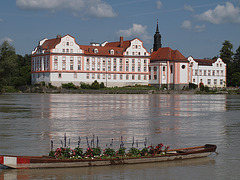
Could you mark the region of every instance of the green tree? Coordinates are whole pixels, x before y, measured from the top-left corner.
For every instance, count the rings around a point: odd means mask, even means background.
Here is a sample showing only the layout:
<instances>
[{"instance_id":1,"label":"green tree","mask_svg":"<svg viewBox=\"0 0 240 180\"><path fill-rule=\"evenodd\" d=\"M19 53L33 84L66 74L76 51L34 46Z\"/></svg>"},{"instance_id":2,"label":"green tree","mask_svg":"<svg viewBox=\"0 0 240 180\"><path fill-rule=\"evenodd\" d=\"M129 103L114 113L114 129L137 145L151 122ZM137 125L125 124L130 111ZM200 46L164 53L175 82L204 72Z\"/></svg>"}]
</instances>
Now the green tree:
<instances>
[{"instance_id":1,"label":"green tree","mask_svg":"<svg viewBox=\"0 0 240 180\"><path fill-rule=\"evenodd\" d=\"M21 85L30 85L31 83L31 55L26 54L24 57L20 55L18 55L18 61L17 59L18 65L19 77L22 77L20 78L25 80L23 80Z\"/></svg>"},{"instance_id":2,"label":"green tree","mask_svg":"<svg viewBox=\"0 0 240 180\"><path fill-rule=\"evenodd\" d=\"M2 86L7 85L11 85L11 78L15 76L17 76L18 71L17 60L17 55L16 55L14 47L10 45L8 41L4 41L0 47L0 84L1 82Z\"/></svg>"},{"instance_id":3,"label":"green tree","mask_svg":"<svg viewBox=\"0 0 240 180\"><path fill-rule=\"evenodd\" d=\"M236 70L235 68L236 72L240 72L240 47L239 45L238 50L237 48L235 55L234 53L233 61L235 65L235 66Z\"/></svg>"},{"instance_id":4,"label":"green tree","mask_svg":"<svg viewBox=\"0 0 240 180\"><path fill-rule=\"evenodd\" d=\"M227 64L228 64L232 61L232 57L234 53L233 52L233 46L230 42L230 41L225 40L223 44L222 44L223 46L221 50L220 51L220 58Z\"/></svg>"},{"instance_id":5,"label":"green tree","mask_svg":"<svg viewBox=\"0 0 240 180\"><path fill-rule=\"evenodd\" d=\"M234 72L235 71L235 67L232 59L233 54L234 54L232 50L233 49L233 45L230 42L230 41L225 40L223 44L222 49L220 51L220 57L223 61L224 62L226 63L227 67L227 86L232 86L232 83L231 76Z\"/></svg>"},{"instance_id":6,"label":"green tree","mask_svg":"<svg viewBox=\"0 0 240 180\"><path fill-rule=\"evenodd\" d=\"M231 80L232 85L239 87L240 87L240 72L236 72L234 73L233 74Z\"/></svg>"}]
</instances>

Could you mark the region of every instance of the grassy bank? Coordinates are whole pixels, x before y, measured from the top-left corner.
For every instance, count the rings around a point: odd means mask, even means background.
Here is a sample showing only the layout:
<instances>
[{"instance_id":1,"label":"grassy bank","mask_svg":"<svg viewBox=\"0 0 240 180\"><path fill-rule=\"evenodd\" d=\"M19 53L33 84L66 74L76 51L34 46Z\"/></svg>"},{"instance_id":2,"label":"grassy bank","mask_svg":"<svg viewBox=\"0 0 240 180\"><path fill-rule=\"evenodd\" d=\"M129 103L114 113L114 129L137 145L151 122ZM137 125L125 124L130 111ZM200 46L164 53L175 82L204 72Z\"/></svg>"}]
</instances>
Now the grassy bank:
<instances>
[{"instance_id":1,"label":"grassy bank","mask_svg":"<svg viewBox=\"0 0 240 180\"><path fill-rule=\"evenodd\" d=\"M236 88L212 89L203 90L199 89L192 90L186 89L188 90L173 90L161 89L151 86L137 86L115 87L107 87L96 89L87 88L75 87L74 88L66 87L65 88L61 87L47 86L38 85L36 86L24 86L16 88L11 86L3 87L3 89L2 93L45 93L54 94L58 93L67 94L240 94L240 89Z\"/></svg>"}]
</instances>

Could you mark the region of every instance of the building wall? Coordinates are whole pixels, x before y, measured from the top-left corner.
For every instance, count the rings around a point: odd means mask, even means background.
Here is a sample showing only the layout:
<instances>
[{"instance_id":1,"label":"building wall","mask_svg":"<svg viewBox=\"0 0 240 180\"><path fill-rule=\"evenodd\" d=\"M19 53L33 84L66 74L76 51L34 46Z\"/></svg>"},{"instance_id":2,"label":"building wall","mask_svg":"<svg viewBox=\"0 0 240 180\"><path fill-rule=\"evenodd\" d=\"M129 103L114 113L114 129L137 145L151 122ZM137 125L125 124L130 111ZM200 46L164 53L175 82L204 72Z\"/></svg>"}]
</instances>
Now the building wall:
<instances>
[{"instance_id":1,"label":"building wall","mask_svg":"<svg viewBox=\"0 0 240 180\"><path fill-rule=\"evenodd\" d=\"M179 65L179 73L178 82L176 83L181 84L188 84L189 82L189 75L188 77L189 71L189 63L178 63Z\"/></svg>"},{"instance_id":2,"label":"building wall","mask_svg":"<svg viewBox=\"0 0 240 180\"><path fill-rule=\"evenodd\" d=\"M67 83L71 82L78 85L82 82L90 84L96 80L103 83L108 86L121 86L139 84L144 85L148 85L148 67L150 55L144 47L142 42L137 38L131 41L131 45L124 51L125 57L121 54L118 56L116 51L111 55L100 56L97 54L84 54L84 52L76 42L74 38L69 35L62 37L60 43L53 49L49 52L45 53L36 49L32 57L32 84L39 83L43 81L46 83L52 83L52 85L59 86L63 83ZM48 73L48 78L40 76L47 73ZM39 43L43 44L47 39L45 39Z\"/></svg>"},{"instance_id":3,"label":"building wall","mask_svg":"<svg viewBox=\"0 0 240 180\"><path fill-rule=\"evenodd\" d=\"M71 82L78 85L82 82L90 84L96 80L101 83L102 82L108 86L122 86L139 84L144 85L152 84L160 87L167 84L170 88L181 89L187 86L189 82L197 84L202 83L210 87L224 87L226 80L226 65L219 57L215 62L210 65L200 65L191 57L188 58L188 62L169 61L169 60L157 62L150 62L150 54L144 47L142 41L137 38L131 40L129 45L124 52L114 52L111 54L100 55L95 52L88 53L84 52L83 48L75 42L75 38L67 34L66 36L62 37L59 43L49 50L45 50L41 48L44 43L48 39L44 39L39 42L38 46L32 53L32 84L39 83L43 81L46 83L52 83L52 85L59 86L63 83L67 83ZM95 46L94 51L97 50L98 46Z\"/></svg>"},{"instance_id":4,"label":"building wall","mask_svg":"<svg viewBox=\"0 0 240 180\"><path fill-rule=\"evenodd\" d=\"M149 66L149 84L151 84L158 87L162 87L168 85L168 88L173 89L182 89L183 87L187 87L189 82L189 76L188 78L189 69L188 62L174 62L166 61L162 61L157 63L150 63Z\"/></svg>"},{"instance_id":5,"label":"building wall","mask_svg":"<svg viewBox=\"0 0 240 180\"><path fill-rule=\"evenodd\" d=\"M191 70L192 76L190 80L190 82L198 85L201 83L210 87L225 87L226 85L226 64L219 58L211 65L198 65L198 63L194 61L195 60L191 57L188 58L188 59L191 65L192 64Z\"/></svg>"}]
</instances>

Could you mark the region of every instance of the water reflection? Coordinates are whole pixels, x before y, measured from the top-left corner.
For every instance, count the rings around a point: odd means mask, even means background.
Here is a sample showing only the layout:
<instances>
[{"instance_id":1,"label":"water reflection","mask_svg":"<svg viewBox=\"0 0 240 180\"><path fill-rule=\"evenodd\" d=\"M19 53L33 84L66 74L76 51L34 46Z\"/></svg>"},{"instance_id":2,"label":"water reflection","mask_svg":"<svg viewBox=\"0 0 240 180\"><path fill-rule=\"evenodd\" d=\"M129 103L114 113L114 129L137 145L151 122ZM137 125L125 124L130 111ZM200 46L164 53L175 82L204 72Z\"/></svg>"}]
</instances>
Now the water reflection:
<instances>
[{"instance_id":1,"label":"water reflection","mask_svg":"<svg viewBox=\"0 0 240 180\"><path fill-rule=\"evenodd\" d=\"M11 94L9 95L0 95L0 154L21 155L39 155L46 154L50 148L50 140L54 140L54 147L60 146L60 140L63 139L64 133L67 133L67 137L71 139L71 147L76 147L78 135L82 138L82 147L86 147L86 135L91 139L93 134L99 137L101 147L105 148L106 144L110 144L112 137L114 140L114 148L118 148L122 136L126 147L131 147L133 136L139 143L139 148L143 147L146 136L148 140L148 144L156 144L161 142L174 148L179 148L189 146L196 146L208 143L217 144L219 155L214 163L207 163L203 165L196 163L197 169L193 164L189 166L182 164L172 166L162 167L158 164L140 166L122 167L105 167L101 169L85 169L88 173L79 174L77 169L75 173L71 170L61 171L56 170L56 172L67 178L73 173L73 177L79 177L83 178L92 176L101 179L113 178L134 179L132 175L141 174L136 177L152 177L157 178L165 174L166 179L179 179L172 172L178 173L187 171L189 175L193 179L197 179L195 175L206 174L213 179L226 178L239 173L239 163L240 157L238 152L240 147L239 139L240 125L239 113L240 103L240 96L234 95L160 95L156 94L146 95L85 95L81 94L77 95L65 94ZM36 171L19 171L8 174L9 171L0 171L0 179L4 176L10 177L14 176L23 177L26 175L32 179L41 179L37 177L56 178L59 176L54 171L42 170L40 174ZM185 177L183 173L180 174Z\"/></svg>"},{"instance_id":2,"label":"water reflection","mask_svg":"<svg viewBox=\"0 0 240 180\"><path fill-rule=\"evenodd\" d=\"M181 145L181 143L186 144L187 138L191 137L192 141L188 142L189 146L193 144L194 139L197 135L204 138L208 135L210 131L217 134L219 129L223 124L221 113L225 111L226 96L220 96L216 95L212 96L196 95L160 95L156 94L150 95L87 95L51 94L41 94L39 95L18 95L2 96L0 107L8 107L9 111L8 113L1 111L0 113L5 116L1 122L1 136L5 141L10 140L11 143L20 148L23 156L27 154L38 155L48 152L50 140L53 140L55 147L60 146L60 141L66 132L71 141L71 145L76 146L78 137L81 136L82 140L82 146L86 146L85 140L86 136L90 137L94 134L100 138L100 144L104 147L114 139L114 146L118 147L121 135L123 138L126 146L131 146L133 136L139 143L142 147L146 136L149 143L156 144L161 142L175 146ZM8 152L10 148L7 142L4 151ZM13 118L12 110L16 113ZM22 114L22 109L27 110ZM25 148L29 149L29 151L23 150ZM14 152L14 154L19 154L19 152Z\"/></svg>"}]
</instances>

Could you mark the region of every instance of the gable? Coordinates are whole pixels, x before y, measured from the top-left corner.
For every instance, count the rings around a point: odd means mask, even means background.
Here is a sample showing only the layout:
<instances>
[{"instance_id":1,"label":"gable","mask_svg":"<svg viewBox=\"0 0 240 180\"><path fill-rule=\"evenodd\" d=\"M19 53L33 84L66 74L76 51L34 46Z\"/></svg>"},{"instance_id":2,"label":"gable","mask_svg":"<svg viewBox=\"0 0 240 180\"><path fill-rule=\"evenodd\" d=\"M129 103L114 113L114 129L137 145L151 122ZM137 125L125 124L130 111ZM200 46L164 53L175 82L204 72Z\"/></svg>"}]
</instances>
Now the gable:
<instances>
[{"instance_id":1,"label":"gable","mask_svg":"<svg viewBox=\"0 0 240 180\"><path fill-rule=\"evenodd\" d=\"M70 35L65 35L64 37L60 38L62 40L59 42L60 43L56 45L54 50L52 51L54 52L63 53L67 52L65 53L83 53L83 50L81 50L79 45L76 43L75 38Z\"/></svg>"},{"instance_id":2,"label":"gable","mask_svg":"<svg viewBox=\"0 0 240 180\"><path fill-rule=\"evenodd\" d=\"M124 51L126 51L125 55L140 56L149 56L150 54L143 45L143 43L140 39L136 38L132 40L131 39L129 47Z\"/></svg>"}]
</instances>

